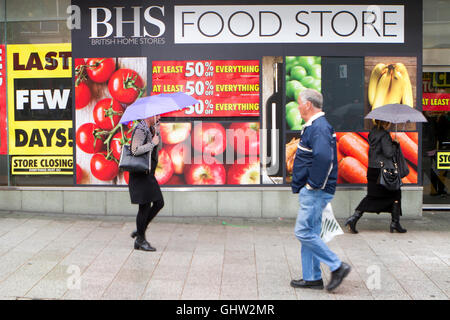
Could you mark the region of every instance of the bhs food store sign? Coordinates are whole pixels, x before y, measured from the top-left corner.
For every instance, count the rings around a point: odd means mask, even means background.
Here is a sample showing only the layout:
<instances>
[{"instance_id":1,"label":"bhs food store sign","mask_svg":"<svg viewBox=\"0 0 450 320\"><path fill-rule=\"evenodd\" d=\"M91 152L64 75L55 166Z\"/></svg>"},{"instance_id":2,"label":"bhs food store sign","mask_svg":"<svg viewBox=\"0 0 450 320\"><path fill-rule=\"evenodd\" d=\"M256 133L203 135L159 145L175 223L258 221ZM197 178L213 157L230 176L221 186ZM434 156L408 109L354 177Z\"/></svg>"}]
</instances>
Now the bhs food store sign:
<instances>
[{"instance_id":1,"label":"bhs food store sign","mask_svg":"<svg viewBox=\"0 0 450 320\"><path fill-rule=\"evenodd\" d=\"M335 43L404 43L404 6L361 6L335 5L331 6L315 5L267 5L265 6L210 6L175 6L175 43L288 43Z\"/></svg>"},{"instance_id":2,"label":"bhs food store sign","mask_svg":"<svg viewBox=\"0 0 450 320\"><path fill-rule=\"evenodd\" d=\"M174 42L182 44L211 43L372 43L404 43L404 5L369 6L361 5L257 5L240 6L214 5L203 6L191 5L189 6L174 6ZM157 44L164 44L168 10L162 5L146 7L141 6L95 7L89 7L91 32L90 37L92 44L106 44L118 44L117 40L130 39L131 44L150 44L142 40L153 39L163 40Z\"/></svg>"}]
</instances>

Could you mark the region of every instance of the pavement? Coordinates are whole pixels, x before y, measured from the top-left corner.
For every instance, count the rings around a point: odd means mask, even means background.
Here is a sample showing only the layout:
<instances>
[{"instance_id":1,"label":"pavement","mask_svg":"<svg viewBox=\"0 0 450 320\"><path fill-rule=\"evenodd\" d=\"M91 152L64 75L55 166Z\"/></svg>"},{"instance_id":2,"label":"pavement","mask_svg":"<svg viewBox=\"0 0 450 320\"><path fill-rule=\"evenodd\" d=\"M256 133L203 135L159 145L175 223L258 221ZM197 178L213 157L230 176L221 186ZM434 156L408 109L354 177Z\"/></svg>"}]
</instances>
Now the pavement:
<instances>
[{"instance_id":1,"label":"pavement","mask_svg":"<svg viewBox=\"0 0 450 320\"><path fill-rule=\"evenodd\" d=\"M450 293L450 212L424 212L422 219L400 221L408 230L407 234L389 233L390 216L386 215L386 219L361 219L357 227L360 233L336 236L328 245L342 260L352 265L352 272L332 294L324 290L296 289L289 287L290 280L301 278L300 244L293 234L294 220L259 220L156 217L149 227L146 238L159 250L151 252L133 250L133 241L128 234L136 227L134 217L75 216L30 214L8 212L0 213L0 300L42 299L70 299L97 300L101 299L164 300L377 300L449 300ZM330 278L328 266L322 265L323 277L326 284ZM344 221L338 220L342 227Z\"/></svg>"}]
</instances>

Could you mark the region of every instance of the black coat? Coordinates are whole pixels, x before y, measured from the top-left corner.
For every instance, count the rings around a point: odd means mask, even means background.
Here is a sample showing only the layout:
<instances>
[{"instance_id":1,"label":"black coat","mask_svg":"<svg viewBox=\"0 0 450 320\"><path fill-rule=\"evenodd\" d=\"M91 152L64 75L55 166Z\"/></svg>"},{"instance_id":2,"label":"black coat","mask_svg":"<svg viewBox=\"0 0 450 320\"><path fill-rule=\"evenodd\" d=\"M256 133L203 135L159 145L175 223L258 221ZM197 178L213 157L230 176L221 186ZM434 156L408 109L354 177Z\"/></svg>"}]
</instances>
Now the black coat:
<instances>
[{"instance_id":1,"label":"black coat","mask_svg":"<svg viewBox=\"0 0 450 320\"><path fill-rule=\"evenodd\" d=\"M383 129L379 129L375 127L370 132L368 137L369 143L369 161L368 168L381 168L381 162L383 162L385 168L394 168L392 159L395 153L395 146L393 141L390 135L387 131Z\"/></svg>"},{"instance_id":2,"label":"black coat","mask_svg":"<svg viewBox=\"0 0 450 320\"><path fill-rule=\"evenodd\" d=\"M164 199L159 185L155 177L155 171L157 166L158 160L158 156L159 148L155 147L152 150L150 162L151 162L151 168L149 173L147 174L130 173L129 178L129 191L130 195L131 203L136 204L144 204ZM146 143L147 141L151 141L152 138L151 133L142 143Z\"/></svg>"}]
</instances>

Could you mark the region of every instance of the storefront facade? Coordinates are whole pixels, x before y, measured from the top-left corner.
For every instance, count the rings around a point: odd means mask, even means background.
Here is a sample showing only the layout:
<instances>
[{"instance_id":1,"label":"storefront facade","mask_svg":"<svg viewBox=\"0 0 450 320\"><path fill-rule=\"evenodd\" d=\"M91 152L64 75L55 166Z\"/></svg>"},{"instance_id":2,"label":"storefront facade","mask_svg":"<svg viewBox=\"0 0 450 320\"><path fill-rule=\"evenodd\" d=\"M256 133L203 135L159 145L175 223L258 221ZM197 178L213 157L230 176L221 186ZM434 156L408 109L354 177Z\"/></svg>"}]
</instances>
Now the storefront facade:
<instances>
[{"instance_id":1,"label":"storefront facade","mask_svg":"<svg viewBox=\"0 0 450 320\"><path fill-rule=\"evenodd\" d=\"M245 7L215 1L205 4L200 1L167 1L149 4L144 1L75 1L33 2L0 0L0 17L2 61L0 163L1 202L3 210L115 215L135 214L136 208L130 204L127 185L127 174L117 169L122 144L129 142L131 126L123 126L118 123L124 110L139 98L156 94L184 91L201 102L195 106L163 116L161 126L162 148L156 175L163 189L166 204L162 214L169 216L213 216L259 218L295 217L299 199L289 191L293 158L303 124L294 101L303 88L314 88L324 94L324 110L338 137L339 183L333 206L336 216L347 217L365 193L367 134L373 124L363 117L380 103L401 102L421 111L423 99L421 83L429 79L423 66L422 12L427 15L420 2L394 1L351 1L344 4L331 0L328 5L318 5L313 1L282 1L274 5L264 1L249 1ZM427 191L428 159L422 158L425 139L421 124L406 124L398 134L411 174L404 179L403 208L405 217L420 218ZM397 76L402 92L368 93L376 72ZM433 102L446 100L446 95L429 97ZM439 155L445 155L445 143L439 144ZM440 167L437 172L442 181L446 171Z\"/></svg>"}]
</instances>

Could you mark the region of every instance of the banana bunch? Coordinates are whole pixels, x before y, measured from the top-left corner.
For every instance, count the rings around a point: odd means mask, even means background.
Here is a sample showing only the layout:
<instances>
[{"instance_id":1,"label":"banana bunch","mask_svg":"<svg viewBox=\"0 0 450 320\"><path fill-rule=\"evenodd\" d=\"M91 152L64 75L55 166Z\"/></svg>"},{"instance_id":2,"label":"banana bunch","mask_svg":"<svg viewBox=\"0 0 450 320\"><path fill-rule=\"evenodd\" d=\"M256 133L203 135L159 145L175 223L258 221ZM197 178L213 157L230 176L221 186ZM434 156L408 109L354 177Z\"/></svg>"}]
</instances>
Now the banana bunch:
<instances>
[{"instance_id":1,"label":"banana bunch","mask_svg":"<svg viewBox=\"0 0 450 320\"><path fill-rule=\"evenodd\" d=\"M403 63L396 63L387 65L383 63L378 63L373 69L370 76L368 88L368 97L369 103L372 107L372 110L381 106L388 104L394 104L401 103L413 107L413 96L412 87L408 72Z\"/></svg>"}]
</instances>

